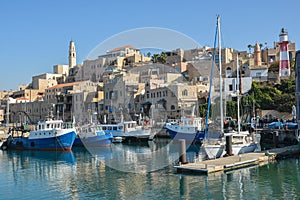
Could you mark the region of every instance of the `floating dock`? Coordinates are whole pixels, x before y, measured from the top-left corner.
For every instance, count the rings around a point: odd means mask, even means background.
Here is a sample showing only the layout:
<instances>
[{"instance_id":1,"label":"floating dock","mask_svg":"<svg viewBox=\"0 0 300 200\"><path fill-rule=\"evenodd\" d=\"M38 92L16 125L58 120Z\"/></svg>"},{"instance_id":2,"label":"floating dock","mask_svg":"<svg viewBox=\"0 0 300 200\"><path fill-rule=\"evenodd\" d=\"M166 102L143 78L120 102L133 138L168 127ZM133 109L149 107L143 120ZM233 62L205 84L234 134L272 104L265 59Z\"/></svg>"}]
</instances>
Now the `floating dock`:
<instances>
[{"instance_id":1,"label":"floating dock","mask_svg":"<svg viewBox=\"0 0 300 200\"><path fill-rule=\"evenodd\" d=\"M202 173L206 174L213 173L221 171L227 171L235 169L240 168L246 167L254 165L260 165L267 164L268 162L276 160L278 158L298 154L296 155L300 155L299 145L293 145L295 146L290 146L282 148L274 149L266 151L248 153L220 158L212 160L207 160L199 162L194 163L180 164L173 167L177 169L178 173L186 172L191 173Z\"/></svg>"}]
</instances>

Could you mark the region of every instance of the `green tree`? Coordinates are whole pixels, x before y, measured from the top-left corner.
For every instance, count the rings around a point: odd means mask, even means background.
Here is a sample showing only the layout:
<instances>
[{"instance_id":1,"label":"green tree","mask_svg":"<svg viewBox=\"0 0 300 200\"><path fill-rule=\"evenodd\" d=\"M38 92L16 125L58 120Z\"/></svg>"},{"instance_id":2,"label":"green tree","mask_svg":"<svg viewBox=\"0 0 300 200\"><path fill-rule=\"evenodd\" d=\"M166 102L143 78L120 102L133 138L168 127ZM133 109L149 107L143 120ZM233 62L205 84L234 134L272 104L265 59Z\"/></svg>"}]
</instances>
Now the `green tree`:
<instances>
[{"instance_id":1,"label":"green tree","mask_svg":"<svg viewBox=\"0 0 300 200\"><path fill-rule=\"evenodd\" d=\"M291 112L291 109L294 104L295 106L295 80L291 79L283 79L280 83L276 84L262 85L261 83L253 82L252 84L252 88L249 92L251 98L255 103L255 108L266 110L270 109L275 110L282 112Z\"/></svg>"},{"instance_id":2,"label":"green tree","mask_svg":"<svg viewBox=\"0 0 300 200\"><path fill-rule=\"evenodd\" d=\"M205 118L207 114L207 110L208 104L207 103L205 104L200 104L199 107L199 116L203 118Z\"/></svg>"},{"instance_id":3,"label":"green tree","mask_svg":"<svg viewBox=\"0 0 300 200\"><path fill-rule=\"evenodd\" d=\"M167 58L167 54L164 52L162 52L159 57L159 61L164 64L165 63L166 63Z\"/></svg>"},{"instance_id":4,"label":"green tree","mask_svg":"<svg viewBox=\"0 0 300 200\"><path fill-rule=\"evenodd\" d=\"M153 54L151 59L153 63L157 63L158 62L159 54Z\"/></svg>"},{"instance_id":5,"label":"green tree","mask_svg":"<svg viewBox=\"0 0 300 200\"><path fill-rule=\"evenodd\" d=\"M247 46L249 50L249 53L251 53L251 49L254 47L250 44Z\"/></svg>"}]
</instances>

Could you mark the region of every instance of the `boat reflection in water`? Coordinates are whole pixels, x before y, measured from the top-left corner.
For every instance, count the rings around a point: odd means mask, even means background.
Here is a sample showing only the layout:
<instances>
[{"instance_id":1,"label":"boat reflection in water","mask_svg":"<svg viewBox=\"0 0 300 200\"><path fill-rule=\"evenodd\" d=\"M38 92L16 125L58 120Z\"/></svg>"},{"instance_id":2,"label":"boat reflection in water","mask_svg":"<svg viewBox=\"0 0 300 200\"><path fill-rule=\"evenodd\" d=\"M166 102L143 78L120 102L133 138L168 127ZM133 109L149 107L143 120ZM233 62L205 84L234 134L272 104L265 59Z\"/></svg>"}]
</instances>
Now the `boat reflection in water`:
<instances>
[{"instance_id":1,"label":"boat reflection in water","mask_svg":"<svg viewBox=\"0 0 300 200\"><path fill-rule=\"evenodd\" d=\"M178 162L179 156L179 146L178 142L168 139L160 139L155 142L151 141L131 144L121 143L114 144L109 148L87 148L89 152L97 158L103 163L111 168L121 171L128 172L147 172L159 170L174 164ZM201 161L205 156L199 145L187 145L187 161L190 162Z\"/></svg>"},{"instance_id":2,"label":"boat reflection in water","mask_svg":"<svg viewBox=\"0 0 300 200\"><path fill-rule=\"evenodd\" d=\"M17 164L18 160L20 163L27 160L37 160L34 162L41 162L41 163L46 161L49 162L62 164L75 165L76 161L74 155L72 151L45 151L31 150L27 151L13 150L8 150L10 151L6 151L8 155L8 156L16 158L15 160L10 160L16 164Z\"/></svg>"}]
</instances>

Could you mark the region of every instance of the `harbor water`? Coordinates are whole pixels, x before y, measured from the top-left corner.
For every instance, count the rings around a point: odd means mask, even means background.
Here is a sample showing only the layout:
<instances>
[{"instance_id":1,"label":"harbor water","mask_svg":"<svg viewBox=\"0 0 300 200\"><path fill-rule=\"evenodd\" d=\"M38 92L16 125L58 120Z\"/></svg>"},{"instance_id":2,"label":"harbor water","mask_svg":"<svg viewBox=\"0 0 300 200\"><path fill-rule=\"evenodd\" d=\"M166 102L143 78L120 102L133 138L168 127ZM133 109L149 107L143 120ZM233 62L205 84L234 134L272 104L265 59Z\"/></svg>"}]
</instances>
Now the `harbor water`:
<instances>
[{"instance_id":1,"label":"harbor water","mask_svg":"<svg viewBox=\"0 0 300 200\"><path fill-rule=\"evenodd\" d=\"M95 149L75 148L70 152L21 151L8 150L0 152L0 175L1 179L0 190L0 199L84 199L300 199L300 158L291 158L274 162L261 166L254 166L237 170L206 175L178 174L173 167L176 163L178 158L177 149L169 146L167 141L159 141L142 144L115 144L111 147ZM200 147L195 146L188 149L187 158L189 162L205 159Z\"/></svg>"}]
</instances>

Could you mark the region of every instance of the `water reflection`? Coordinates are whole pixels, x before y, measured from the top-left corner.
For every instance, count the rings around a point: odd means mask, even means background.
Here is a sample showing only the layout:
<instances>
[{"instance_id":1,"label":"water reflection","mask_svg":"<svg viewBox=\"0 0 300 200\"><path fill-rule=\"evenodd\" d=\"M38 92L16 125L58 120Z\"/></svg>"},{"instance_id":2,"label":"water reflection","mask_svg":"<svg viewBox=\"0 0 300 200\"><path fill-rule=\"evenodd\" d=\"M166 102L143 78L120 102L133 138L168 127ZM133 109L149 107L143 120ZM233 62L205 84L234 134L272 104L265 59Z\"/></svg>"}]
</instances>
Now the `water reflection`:
<instances>
[{"instance_id":1,"label":"water reflection","mask_svg":"<svg viewBox=\"0 0 300 200\"><path fill-rule=\"evenodd\" d=\"M159 170L174 164L178 162L179 154L179 144L171 140L165 140L164 139L154 142L149 140L147 143L119 144L114 144L110 149L104 148L98 148L94 149L88 148L88 151L97 158L104 164L114 169L121 171L127 172L144 173ZM201 149L199 145L190 145L187 150L187 161L189 162L202 161L204 152Z\"/></svg>"},{"instance_id":2,"label":"water reflection","mask_svg":"<svg viewBox=\"0 0 300 200\"><path fill-rule=\"evenodd\" d=\"M134 154L145 155L160 149L160 146L164 147L167 143L134 144L119 144L112 147L95 149L93 154L84 148L75 148L70 152L12 151L0 151L0 175L5 184L0 184L0 196L13 199L125 199L300 199L300 167L299 158L280 161L261 166L255 166L223 173L223 172L206 175L177 174L172 164L162 169L146 173L130 173L117 170L105 164L111 160L120 160L119 165L135 165L134 161L139 158ZM193 160L202 158L201 148L194 146L187 153L187 158ZM153 164L150 160L143 164L145 168ZM169 156L178 157L173 155L172 148L168 148ZM173 159L167 156L166 160Z\"/></svg>"},{"instance_id":3,"label":"water reflection","mask_svg":"<svg viewBox=\"0 0 300 200\"><path fill-rule=\"evenodd\" d=\"M196 197L199 199L298 199L300 196L300 176L299 159L293 160L286 160L269 164L264 166L254 166L224 173L223 172L206 175L200 175L178 174L178 191L180 191L180 198L188 199L192 199Z\"/></svg>"}]
</instances>

